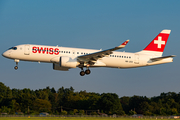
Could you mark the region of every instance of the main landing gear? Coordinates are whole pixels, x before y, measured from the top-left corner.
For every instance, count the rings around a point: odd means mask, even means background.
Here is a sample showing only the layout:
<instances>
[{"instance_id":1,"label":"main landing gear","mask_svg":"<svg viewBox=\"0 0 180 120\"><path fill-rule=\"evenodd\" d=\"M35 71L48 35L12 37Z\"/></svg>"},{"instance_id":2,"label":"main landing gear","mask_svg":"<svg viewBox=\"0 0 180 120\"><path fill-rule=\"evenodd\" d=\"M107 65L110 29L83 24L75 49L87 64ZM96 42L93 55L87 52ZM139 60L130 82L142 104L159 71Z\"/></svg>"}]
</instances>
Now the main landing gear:
<instances>
[{"instance_id":1,"label":"main landing gear","mask_svg":"<svg viewBox=\"0 0 180 120\"><path fill-rule=\"evenodd\" d=\"M14 68L16 71L18 68L18 64L19 60L15 59L14 61L16 62L16 66Z\"/></svg>"},{"instance_id":2,"label":"main landing gear","mask_svg":"<svg viewBox=\"0 0 180 120\"><path fill-rule=\"evenodd\" d=\"M83 76L86 74L87 75L89 75L91 72L88 67L84 72L83 67L81 67L81 70L80 75Z\"/></svg>"}]
</instances>

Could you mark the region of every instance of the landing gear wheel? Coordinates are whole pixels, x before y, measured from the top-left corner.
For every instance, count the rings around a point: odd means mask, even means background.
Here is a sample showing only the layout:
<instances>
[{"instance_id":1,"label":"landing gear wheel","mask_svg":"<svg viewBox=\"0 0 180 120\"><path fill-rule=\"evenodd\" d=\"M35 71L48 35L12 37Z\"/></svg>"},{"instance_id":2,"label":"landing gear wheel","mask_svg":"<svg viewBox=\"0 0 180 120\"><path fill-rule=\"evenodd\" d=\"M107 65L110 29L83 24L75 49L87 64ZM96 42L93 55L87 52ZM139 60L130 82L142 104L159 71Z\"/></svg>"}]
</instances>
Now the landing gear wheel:
<instances>
[{"instance_id":1,"label":"landing gear wheel","mask_svg":"<svg viewBox=\"0 0 180 120\"><path fill-rule=\"evenodd\" d=\"M88 68L85 72L86 75L89 75L91 72Z\"/></svg>"},{"instance_id":2,"label":"landing gear wheel","mask_svg":"<svg viewBox=\"0 0 180 120\"><path fill-rule=\"evenodd\" d=\"M17 70L18 68L18 66L15 66L14 69Z\"/></svg>"},{"instance_id":3,"label":"landing gear wheel","mask_svg":"<svg viewBox=\"0 0 180 120\"><path fill-rule=\"evenodd\" d=\"M19 60L17 59L13 60L16 62L16 66L14 68L16 71L18 68L18 64Z\"/></svg>"},{"instance_id":4,"label":"landing gear wheel","mask_svg":"<svg viewBox=\"0 0 180 120\"><path fill-rule=\"evenodd\" d=\"M84 76L85 74L84 70L83 72L82 70L80 73L81 76Z\"/></svg>"}]
</instances>

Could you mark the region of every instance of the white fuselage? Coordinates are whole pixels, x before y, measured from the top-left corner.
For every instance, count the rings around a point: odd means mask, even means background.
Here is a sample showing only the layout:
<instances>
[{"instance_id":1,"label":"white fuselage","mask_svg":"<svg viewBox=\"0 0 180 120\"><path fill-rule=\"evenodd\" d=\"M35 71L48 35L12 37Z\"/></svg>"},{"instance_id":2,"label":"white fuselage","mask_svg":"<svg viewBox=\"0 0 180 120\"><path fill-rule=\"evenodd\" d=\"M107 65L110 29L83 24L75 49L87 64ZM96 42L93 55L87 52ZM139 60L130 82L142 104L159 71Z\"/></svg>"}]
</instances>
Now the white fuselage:
<instances>
[{"instance_id":1,"label":"white fuselage","mask_svg":"<svg viewBox=\"0 0 180 120\"><path fill-rule=\"evenodd\" d=\"M98 52L101 50L85 49L74 48L66 47L50 46L38 45L25 44L21 45L18 45L16 50L10 49L3 53L3 57L4 56L8 58L16 60L29 61L41 62L54 63L58 64L59 60L60 57L65 56L75 59L79 56L96 52ZM89 67L103 67L122 68L129 68L146 66L159 64L168 63L173 61L173 58L169 58L163 59L159 61L155 61L149 60L152 58L157 57L159 57L154 54L148 54L141 52L134 53L122 52L114 52L110 55L109 55L97 60L95 64ZM78 61L77 64L78 66Z\"/></svg>"}]
</instances>

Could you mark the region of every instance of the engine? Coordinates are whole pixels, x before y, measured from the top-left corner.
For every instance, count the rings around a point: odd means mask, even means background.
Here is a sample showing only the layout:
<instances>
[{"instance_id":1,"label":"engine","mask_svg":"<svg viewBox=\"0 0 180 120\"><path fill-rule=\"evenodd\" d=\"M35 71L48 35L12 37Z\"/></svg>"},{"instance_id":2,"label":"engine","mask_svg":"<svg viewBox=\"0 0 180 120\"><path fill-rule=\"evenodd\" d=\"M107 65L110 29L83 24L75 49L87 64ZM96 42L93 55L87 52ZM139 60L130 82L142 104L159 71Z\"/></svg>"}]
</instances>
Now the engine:
<instances>
[{"instance_id":1,"label":"engine","mask_svg":"<svg viewBox=\"0 0 180 120\"><path fill-rule=\"evenodd\" d=\"M60 67L59 64L57 64L53 63L53 69L55 70L68 71L70 69L66 67Z\"/></svg>"},{"instance_id":2,"label":"engine","mask_svg":"<svg viewBox=\"0 0 180 120\"><path fill-rule=\"evenodd\" d=\"M72 59L71 57L63 56L61 58L60 56L59 65L61 67L73 68L77 68L76 67L78 64L77 59Z\"/></svg>"},{"instance_id":3,"label":"engine","mask_svg":"<svg viewBox=\"0 0 180 120\"><path fill-rule=\"evenodd\" d=\"M63 56L59 58L59 57L52 58L51 61L52 63L53 61L53 69L56 70L68 71L70 68L76 68L76 67L78 64L77 59L72 59L71 57Z\"/></svg>"}]
</instances>

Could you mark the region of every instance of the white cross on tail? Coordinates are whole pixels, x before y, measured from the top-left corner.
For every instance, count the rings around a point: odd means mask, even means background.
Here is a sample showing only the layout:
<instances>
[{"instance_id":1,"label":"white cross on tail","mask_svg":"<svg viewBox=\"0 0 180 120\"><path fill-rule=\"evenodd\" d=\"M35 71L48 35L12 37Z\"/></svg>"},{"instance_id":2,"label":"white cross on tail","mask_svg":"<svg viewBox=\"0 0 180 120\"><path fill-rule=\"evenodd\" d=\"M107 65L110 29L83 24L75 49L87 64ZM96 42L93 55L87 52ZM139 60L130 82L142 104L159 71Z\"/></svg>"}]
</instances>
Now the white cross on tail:
<instances>
[{"instance_id":1,"label":"white cross on tail","mask_svg":"<svg viewBox=\"0 0 180 120\"><path fill-rule=\"evenodd\" d=\"M158 36L158 40L154 40L154 44L158 44L158 48L161 48L162 45L165 45L165 41L162 41L162 37L160 36Z\"/></svg>"}]
</instances>

